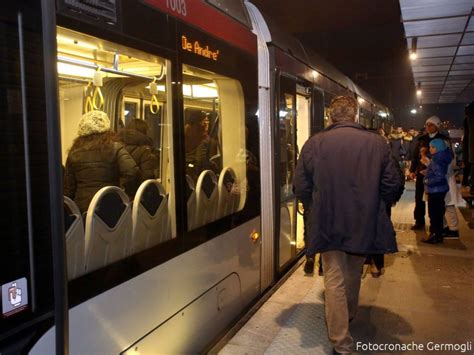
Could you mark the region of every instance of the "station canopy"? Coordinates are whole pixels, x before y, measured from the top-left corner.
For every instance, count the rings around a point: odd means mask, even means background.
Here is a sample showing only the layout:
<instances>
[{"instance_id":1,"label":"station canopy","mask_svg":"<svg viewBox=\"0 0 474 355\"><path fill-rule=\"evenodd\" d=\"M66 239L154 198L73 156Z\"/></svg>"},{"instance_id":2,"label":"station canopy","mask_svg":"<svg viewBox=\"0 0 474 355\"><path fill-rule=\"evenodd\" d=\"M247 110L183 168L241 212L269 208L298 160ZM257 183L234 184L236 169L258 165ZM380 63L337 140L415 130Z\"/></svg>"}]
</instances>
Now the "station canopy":
<instances>
[{"instance_id":1,"label":"station canopy","mask_svg":"<svg viewBox=\"0 0 474 355\"><path fill-rule=\"evenodd\" d=\"M420 103L467 103L474 100L474 0L400 0L402 21L404 26L408 50L410 54L412 70L416 89L421 91L418 95Z\"/></svg>"}]
</instances>

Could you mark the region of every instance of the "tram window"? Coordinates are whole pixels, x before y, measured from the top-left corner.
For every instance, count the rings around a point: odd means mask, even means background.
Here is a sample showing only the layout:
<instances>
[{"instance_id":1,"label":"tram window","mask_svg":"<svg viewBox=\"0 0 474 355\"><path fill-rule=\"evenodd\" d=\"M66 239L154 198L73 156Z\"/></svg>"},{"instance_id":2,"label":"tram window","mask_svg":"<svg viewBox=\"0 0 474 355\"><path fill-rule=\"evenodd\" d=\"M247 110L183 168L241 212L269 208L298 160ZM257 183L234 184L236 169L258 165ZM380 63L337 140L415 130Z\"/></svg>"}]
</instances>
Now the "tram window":
<instances>
[{"instance_id":1,"label":"tram window","mask_svg":"<svg viewBox=\"0 0 474 355\"><path fill-rule=\"evenodd\" d=\"M191 230L241 210L245 203L247 191L246 170L247 163L245 115L243 90L239 81L187 65L183 65L184 133L186 181L188 185L187 202L188 230Z\"/></svg>"},{"instance_id":2,"label":"tram window","mask_svg":"<svg viewBox=\"0 0 474 355\"><path fill-rule=\"evenodd\" d=\"M127 98L123 100L122 120L123 119L122 123L125 128L133 118L141 118L139 107L140 105L140 99L135 99Z\"/></svg>"},{"instance_id":3,"label":"tram window","mask_svg":"<svg viewBox=\"0 0 474 355\"><path fill-rule=\"evenodd\" d=\"M64 190L66 203L75 219L83 221L66 232L69 268L79 271L69 275L71 279L160 244L176 236L174 209L174 186L173 168L170 164L172 152L171 118L167 114L167 70L171 67L165 59L100 39L62 28L57 28L60 117L63 165L65 169Z\"/></svg>"},{"instance_id":4,"label":"tram window","mask_svg":"<svg viewBox=\"0 0 474 355\"><path fill-rule=\"evenodd\" d=\"M295 169L296 147L296 138L295 115L296 107L294 94L283 93L279 113L280 159L280 186L282 199L293 195L292 186L293 173Z\"/></svg>"}]
</instances>

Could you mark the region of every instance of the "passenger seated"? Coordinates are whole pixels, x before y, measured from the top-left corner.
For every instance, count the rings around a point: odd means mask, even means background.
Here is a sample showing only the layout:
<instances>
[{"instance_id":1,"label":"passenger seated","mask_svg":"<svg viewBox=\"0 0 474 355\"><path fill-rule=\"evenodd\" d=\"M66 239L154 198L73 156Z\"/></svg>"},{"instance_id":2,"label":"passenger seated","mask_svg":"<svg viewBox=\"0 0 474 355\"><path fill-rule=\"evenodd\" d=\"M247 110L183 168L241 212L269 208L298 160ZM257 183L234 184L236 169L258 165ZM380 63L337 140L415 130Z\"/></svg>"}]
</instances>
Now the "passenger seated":
<instances>
[{"instance_id":1,"label":"passenger seated","mask_svg":"<svg viewBox=\"0 0 474 355\"><path fill-rule=\"evenodd\" d=\"M186 173L196 182L199 175L204 170L209 169L217 172L218 168L210 159L217 154L217 143L209 137L209 118L206 112L196 109L187 108L185 112L185 146L186 168Z\"/></svg>"},{"instance_id":2,"label":"passenger seated","mask_svg":"<svg viewBox=\"0 0 474 355\"><path fill-rule=\"evenodd\" d=\"M82 213L87 212L88 207L95 193L105 186L120 186L120 181L128 194L132 194L138 172L138 168L135 162L123 145L114 139L114 134L110 130L110 121L106 113L101 111L92 111L83 115L78 125L78 136L74 141L67 158L64 186L64 194L74 200Z\"/></svg>"},{"instance_id":3,"label":"passenger seated","mask_svg":"<svg viewBox=\"0 0 474 355\"><path fill-rule=\"evenodd\" d=\"M121 130L120 135L120 139L125 145L126 150L130 153L139 168L139 172L134 190L136 191L142 182L148 179L156 179L158 172L158 158L152 149L153 143L152 139L147 135L148 129L148 125L144 120L138 119L133 119L129 121L126 129Z\"/></svg>"}]
</instances>

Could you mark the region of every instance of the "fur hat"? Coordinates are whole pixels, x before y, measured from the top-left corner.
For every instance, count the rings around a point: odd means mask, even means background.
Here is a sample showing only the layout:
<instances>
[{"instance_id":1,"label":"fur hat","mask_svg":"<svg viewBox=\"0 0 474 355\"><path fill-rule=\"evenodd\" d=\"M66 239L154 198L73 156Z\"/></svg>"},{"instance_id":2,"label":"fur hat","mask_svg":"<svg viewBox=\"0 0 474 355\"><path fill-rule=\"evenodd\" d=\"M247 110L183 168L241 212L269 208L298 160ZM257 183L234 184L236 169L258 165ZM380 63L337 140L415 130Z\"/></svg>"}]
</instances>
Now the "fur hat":
<instances>
[{"instance_id":1,"label":"fur hat","mask_svg":"<svg viewBox=\"0 0 474 355\"><path fill-rule=\"evenodd\" d=\"M426 126L429 122L430 123L436 126L436 127L440 127L441 125L441 121L439 117L435 116L431 116L426 120L425 124Z\"/></svg>"},{"instance_id":2,"label":"fur hat","mask_svg":"<svg viewBox=\"0 0 474 355\"><path fill-rule=\"evenodd\" d=\"M436 148L437 152L441 152L447 149L447 147L446 143L443 139L438 138L434 139L428 144L433 147Z\"/></svg>"},{"instance_id":3,"label":"fur hat","mask_svg":"<svg viewBox=\"0 0 474 355\"><path fill-rule=\"evenodd\" d=\"M109 118L105 112L101 111L91 111L84 114L79 122L78 129L78 136L85 136L97 133L101 133L106 132L110 130L110 122Z\"/></svg>"}]
</instances>

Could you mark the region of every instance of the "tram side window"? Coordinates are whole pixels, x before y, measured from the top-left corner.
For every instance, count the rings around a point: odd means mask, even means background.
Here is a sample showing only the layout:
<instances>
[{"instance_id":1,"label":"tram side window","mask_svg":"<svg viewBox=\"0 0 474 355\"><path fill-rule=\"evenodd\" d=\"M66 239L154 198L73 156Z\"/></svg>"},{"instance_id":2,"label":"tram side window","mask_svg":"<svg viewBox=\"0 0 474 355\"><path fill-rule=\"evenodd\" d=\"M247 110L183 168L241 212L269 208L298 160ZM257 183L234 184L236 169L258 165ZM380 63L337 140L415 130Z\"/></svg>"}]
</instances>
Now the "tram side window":
<instances>
[{"instance_id":1,"label":"tram side window","mask_svg":"<svg viewBox=\"0 0 474 355\"><path fill-rule=\"evenodd\" d=\"M75 278L162 243L176 236L174 208L174 183L173 170L170 164L172 141L170 118L167 112L167 69L169 65L165 59L100 39L62 28L57 28L60 117L64 182L67 254L69 279Z\"/></svg>"},{"instance_id":2,"label":"tram side window","mask_svg":"<svg viewBox=\"0 0 474 355\"><path fill-rule=\"evenodd\" d=\"M194 229L241 210L245 203L247 190L246 171L246 137L244 96L241 85L237 80L187 65L183 65L184 131L185 165L187 188L187 204L188 230Z\"/></svg>"}]
</instances>

